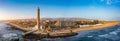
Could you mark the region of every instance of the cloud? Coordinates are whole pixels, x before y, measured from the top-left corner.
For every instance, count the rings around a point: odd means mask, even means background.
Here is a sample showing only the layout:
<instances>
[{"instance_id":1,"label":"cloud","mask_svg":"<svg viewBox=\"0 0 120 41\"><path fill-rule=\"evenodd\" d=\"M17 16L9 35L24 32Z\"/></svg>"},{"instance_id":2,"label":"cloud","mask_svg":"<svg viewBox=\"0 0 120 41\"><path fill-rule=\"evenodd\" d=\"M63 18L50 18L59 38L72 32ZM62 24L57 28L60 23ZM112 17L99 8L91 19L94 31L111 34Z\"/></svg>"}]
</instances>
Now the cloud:
<instances>
[{"instance_id":1,"label":"cloud","mask_svg":"<svg viewBox=\"0 0 120 41\"><path fill-rule=\"evenodd\" d=\"M112 5L111 0L106 0L106 4L111 5L111 3Z\"/></svg>"},{"instance_id":2,"label":"cloud","mask_svg":"<svg viewBox=\"0 0 120 41\"><path fill-rule=\"evenodd\" d=\"M110 0L101 0L99 1L104 2L108 5L111 5L112 1Z\"/></svg>"},{"instance_id":3,"label":"cloud","mask_svg":"<svg viewBox=\"0 0 120 41\"><path fill-rule=\"evenodd\" d=\"M104 2L108 5L114 4L115 3L119 3L120 1L120 0L101 0L99 1Z\"/></svg>"}]
</instances>

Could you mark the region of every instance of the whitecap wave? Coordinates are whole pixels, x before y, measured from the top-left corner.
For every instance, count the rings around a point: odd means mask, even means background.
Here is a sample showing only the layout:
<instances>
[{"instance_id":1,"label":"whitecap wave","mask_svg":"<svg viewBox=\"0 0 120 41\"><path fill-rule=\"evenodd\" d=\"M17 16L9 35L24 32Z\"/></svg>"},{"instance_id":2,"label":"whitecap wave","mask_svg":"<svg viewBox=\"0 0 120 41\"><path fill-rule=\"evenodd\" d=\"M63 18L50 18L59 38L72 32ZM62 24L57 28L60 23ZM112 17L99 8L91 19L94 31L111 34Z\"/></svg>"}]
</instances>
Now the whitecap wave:
<instances>
[{"instance_id":1,"label":"whitecap wave","mask_svg":"<svg viewBox=\"0 0 120 41\"><path fill-rule=\"evenodd\" d=\"M86 36L89 37L94 37L92 36Z\"/></svg>"},{"instance_id":2,"label":"whitecap wave","mask_svg":"<svg viewBox=\"0 0 120 41\"><path fill-rule=\"evenodd\" d=\"M114 32L111 32L108 34L117 35L117 32L113 31Z\"/></svg>"},{"instance_id":3,"label":"whitecap wave","mask_svg":"<svg viewBox=\"0 0 120 41\"><path fill-rule=\"evenodd\" d=\"M105 34L101 35L98 35L98 37L107 37L108 35L109 34Z\"/></svg>"}]
</instances>

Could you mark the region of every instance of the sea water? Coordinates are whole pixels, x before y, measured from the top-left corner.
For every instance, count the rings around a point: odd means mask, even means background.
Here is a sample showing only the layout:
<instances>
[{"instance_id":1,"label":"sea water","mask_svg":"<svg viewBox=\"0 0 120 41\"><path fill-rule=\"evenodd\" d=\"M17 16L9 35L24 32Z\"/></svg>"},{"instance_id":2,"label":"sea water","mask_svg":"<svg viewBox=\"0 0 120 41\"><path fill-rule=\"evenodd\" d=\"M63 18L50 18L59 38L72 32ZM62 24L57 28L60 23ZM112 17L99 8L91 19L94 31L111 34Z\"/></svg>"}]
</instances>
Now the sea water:
<instances>
[{"instance_id":1,"label":"sea water","mask_svg":"<svg viewBox=\"0 0 120 41\"><path fill-rule=\"evenodd\" d=\"M51 38L45 38L38 41L120 41L120 25L118 25L113 27L112 27L99 30L95 30L87 31L78 32L78 35L73 36L69 37L61 38L53 38L55 39ZM10 35L15 36L16 34L19 39L19 41L23 41L22 34L21 36L21 31L20 30L16 30L12 28L8 25L5 23L0 23L0 40L4 39L3 36L6 37L10 36L11 37ZM30 39L25 39L28 40L30 41ZM7 35L9 36L6 36Z\"/></svg>"}]
</instances>

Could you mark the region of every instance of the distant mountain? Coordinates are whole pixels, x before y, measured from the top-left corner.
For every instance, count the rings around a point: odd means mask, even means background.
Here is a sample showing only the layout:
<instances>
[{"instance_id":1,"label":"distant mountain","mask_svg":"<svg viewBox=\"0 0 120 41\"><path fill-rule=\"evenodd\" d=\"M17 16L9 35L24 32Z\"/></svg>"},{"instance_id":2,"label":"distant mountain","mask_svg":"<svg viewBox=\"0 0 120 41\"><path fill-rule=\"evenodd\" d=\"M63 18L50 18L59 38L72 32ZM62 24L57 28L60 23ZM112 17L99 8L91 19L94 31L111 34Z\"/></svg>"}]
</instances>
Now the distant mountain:
<instances>
[{"instance_id":1,"label":"distant mountain","mask_svg":"<svg viewBox=\"0 0 120 41\"><path fill-rule=\"evenodd\" d=\"M94 20L92 19L81 18L43 18L40 20L69 20L67 21L74 20L72 21L77 20L88 21ZM15 19L18 20L35 20L35 18L31 18L29 19Z\"/></svg>"},{"instance_id":2,"label":"distant mountain","mask_svg":"<svg viewBox=\"0 0 120 41\"><path fill-rule=\"evenodd\" d=\"M42 20L80 20L87 21L91 21L93 19L89 19L81 18L42 18Z\"/></svg>"}]
</instances>

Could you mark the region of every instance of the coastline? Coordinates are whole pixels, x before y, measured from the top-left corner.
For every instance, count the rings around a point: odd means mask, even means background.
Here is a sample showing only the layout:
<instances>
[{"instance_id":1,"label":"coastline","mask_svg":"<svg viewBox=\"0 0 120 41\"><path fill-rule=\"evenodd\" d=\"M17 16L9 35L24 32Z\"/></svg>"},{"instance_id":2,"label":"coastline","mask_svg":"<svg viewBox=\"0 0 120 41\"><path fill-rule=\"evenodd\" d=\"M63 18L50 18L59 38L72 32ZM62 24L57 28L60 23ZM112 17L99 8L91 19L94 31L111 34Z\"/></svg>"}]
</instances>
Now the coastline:
<instances>
[{"instance_id":1,"label":"coastline","mask_svg":"<svg viewBox=\"0 0 120 41\"><path fill-rule=\"evenodd\" d=\"M120 23L120 22L107 22L109 23L104 23L104 24L100 26L96 26L92 27L82 28L74 29L73 32L77 32L90 30L97 30L106 28L110 28L110 27L119 25Z\"/></svg>"},{"instance_id":2,"label":"coastline","mask_svg":"<svg viewBox=\"0 0 120 41\"><path fill-rule=\"evenodd\" d=\"M12 27L10 28L12 28L23 31L24 32L30 31L30 29L24 28L21 27L15 24L11 23L6 23Z\"/></svg>"},{"instance_id":3,"label":"coastline","mask_svg":"<svg viewBox=\"0 0 120 41\"><path fill-rule=\"evenodd\" d=\"M57 32L48 32L48 33L45 33L45 32L40 32L40 31L38 31L31 34L34 34L34 36L38 36L36 37L37 38L39 37L41 40L42 38L58 38L58 37L69 37L69 36L74 36L74 35L77 35L77 33L82 31L89 31L89 30L99 30L99 29L109 28L113 26L115 26L119 24L119 22L108 22L108 23L104 23L103 25L100 25L100 26L94 26L95 27L75 28L75 29L72 29L73 33L70 32L69 30L61 30L61 31L57 31ZM20 27L12 24L14 24L8 23L8 25L12 26L12 28L16 28L16 29L21 30L24 32L24 31L27 32L28 31L31 31L27 29L24 29ZM25 38L28 38L29 37L30 38L28 34L28 37L25 37ZM32 36L31 38L33 38ZM48 34L48 33L50 33ZM33 35L32 35L33 36Z\"/></svg>"}]
</instances>

